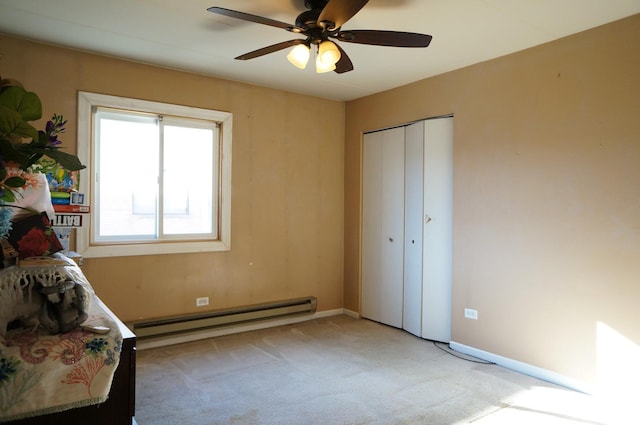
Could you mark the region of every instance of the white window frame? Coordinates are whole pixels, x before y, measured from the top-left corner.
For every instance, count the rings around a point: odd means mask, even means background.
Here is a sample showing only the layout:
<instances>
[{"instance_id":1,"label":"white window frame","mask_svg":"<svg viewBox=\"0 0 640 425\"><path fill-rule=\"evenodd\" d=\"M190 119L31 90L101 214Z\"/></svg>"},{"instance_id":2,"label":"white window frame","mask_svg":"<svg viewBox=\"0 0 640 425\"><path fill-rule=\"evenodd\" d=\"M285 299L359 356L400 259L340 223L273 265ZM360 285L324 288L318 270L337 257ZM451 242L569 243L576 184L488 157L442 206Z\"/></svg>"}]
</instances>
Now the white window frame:
<instances>
[{"instance_id":1,"label":"white window frame","mask_svg":"<svg viewBox=\"0 0 640 425\"><path fill-rule=\"evenodd\" d=\"M227 251L231 249L231 183L232 113L192 107L79 91L78 96L78 142L77 153L80 160L87 168L80 172L80 190L93 206L94 185L97 184L93 167L95 158L93 134L93 107L107 107L132 111L201 119L215 121L221 126L220 143L218 209L218 240L198 240L178 241L162 240L113 243L98 243L93 240L92 230L93 216L97 211L92 208L90 214L85 214L82 227L76 229L76 251L86 258L100 257L148 255L199 252Z\"/></svg>"}]
</instances>

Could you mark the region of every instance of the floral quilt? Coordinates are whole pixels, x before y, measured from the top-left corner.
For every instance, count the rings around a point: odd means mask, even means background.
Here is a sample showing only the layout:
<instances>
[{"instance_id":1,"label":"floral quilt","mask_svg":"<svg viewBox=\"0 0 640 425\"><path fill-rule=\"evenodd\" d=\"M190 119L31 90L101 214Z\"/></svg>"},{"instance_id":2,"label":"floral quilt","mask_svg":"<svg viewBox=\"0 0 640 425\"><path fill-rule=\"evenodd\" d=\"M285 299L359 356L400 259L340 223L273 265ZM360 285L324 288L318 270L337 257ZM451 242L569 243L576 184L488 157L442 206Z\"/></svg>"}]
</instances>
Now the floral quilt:
<instances>
[{"instance_id":1,"label":"floral quilt","mask_svg":"<svg viewBox=\"0 0 640 425\"><path fill-rule=\"evenodd\" d=\"M89 308L88 318L82 325L106 326L111 330L105 334L96 334L79 327L67 333L49 335L36 328L19 329L0 336L0 423L30 416L35 416L103 402L107 399L114 373L119 362L122 340L122 336L117 325L96 299L92 289L90 293L94 299Z\"/></svg>"}]
</instances>

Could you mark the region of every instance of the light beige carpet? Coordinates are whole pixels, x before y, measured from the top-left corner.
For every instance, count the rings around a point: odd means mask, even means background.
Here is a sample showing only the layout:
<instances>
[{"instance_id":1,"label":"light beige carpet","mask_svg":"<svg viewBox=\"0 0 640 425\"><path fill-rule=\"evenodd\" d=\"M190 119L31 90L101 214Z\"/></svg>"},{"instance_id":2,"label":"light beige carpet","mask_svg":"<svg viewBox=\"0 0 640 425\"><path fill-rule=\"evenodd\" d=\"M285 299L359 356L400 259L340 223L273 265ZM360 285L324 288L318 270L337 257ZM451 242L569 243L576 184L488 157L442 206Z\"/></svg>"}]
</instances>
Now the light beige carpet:
<instances>
[{"instance_id":1,"label":"light beige carpet","mask_svg":"<svg viewBox=\"0 0 640 425\"><path fill-rule=\"evenodd\" d=\"M337 316L287 326L220 337L177 345L139 351L137 359L137 383L136 418L139 425L192 425L235 424L261 425L434 424L617 424L625 421L608 412L592 397L565 389L497 366L470 362L454 357L426 341L399 330L366 320Z\"/></svg>"}]
</instances>

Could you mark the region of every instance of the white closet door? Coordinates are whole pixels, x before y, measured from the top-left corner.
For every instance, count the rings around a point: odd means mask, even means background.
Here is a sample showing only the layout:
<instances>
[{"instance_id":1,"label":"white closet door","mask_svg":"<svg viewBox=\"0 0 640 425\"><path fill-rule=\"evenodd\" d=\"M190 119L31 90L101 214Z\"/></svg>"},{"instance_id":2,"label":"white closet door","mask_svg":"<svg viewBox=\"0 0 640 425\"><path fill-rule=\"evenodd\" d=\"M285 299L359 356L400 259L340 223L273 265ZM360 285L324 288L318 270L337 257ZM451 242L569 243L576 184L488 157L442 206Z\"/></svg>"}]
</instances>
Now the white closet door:
<instances>
[{"instance_id":1,"label":"white closet door","mask_svg":"<svg viewBox=\"0 0 640 425\"><path fill-rule=\"evenodd\" d=\"M382 237L382 211L380 207L382 200L382 193L376 189L381 187L383 178L382 167L382 133L364 133L363 147L362 228L362 247L361 251L362 261L361 316L378 321L380 306L381 269L379 265L382 257L382 250L380 244Z\"/></svg>"},{"instance_id":2,"label":"white closet door","mask_svg":"<svg viewBox=\"0 0 640 425\"><path fill-rule=\"evenodd\" d=\"M364 135L363 152L363 207L362 252L362 315L367 318L396 327L402 327L403 304L403 247L404 223L404 128L397 128Z\"/></svg>"},{"instance_id":3,"label":"white closet door","mask_svg":"<svg viewBox=\"0 0 640 425\"><path fill-rule=\"evenodd\" d=\"M423 293L422 338L446 342L451 342L451 288L452 266L452 202L453 180L453 118L440 118L425 121L424 178L424 208L425 220L423 238L424 242L423 253Z\"/></svg>"},{"instance_id":4,"label":"white closet door","mask_svg":"<svg viewBox=\"0 0 640 425\"><path fill-rule=\"evenodd\" d=\"M423 174L424 128L423 121L409 125L405 129L405 208L404 215L405 225L404 248L404 278L403 329L417 336L421 336L422 322L422 297L423 227L423 196L424 178Z\"/></svg>"}]
</instances>

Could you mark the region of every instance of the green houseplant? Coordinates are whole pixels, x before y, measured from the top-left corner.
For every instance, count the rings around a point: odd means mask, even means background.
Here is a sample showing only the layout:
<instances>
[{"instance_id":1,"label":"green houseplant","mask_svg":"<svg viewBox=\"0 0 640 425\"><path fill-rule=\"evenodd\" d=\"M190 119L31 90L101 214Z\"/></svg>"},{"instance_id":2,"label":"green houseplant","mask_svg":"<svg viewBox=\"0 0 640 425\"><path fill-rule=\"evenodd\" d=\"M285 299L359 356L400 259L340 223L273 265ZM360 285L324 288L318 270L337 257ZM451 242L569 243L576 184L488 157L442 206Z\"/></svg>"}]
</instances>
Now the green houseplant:
<instances>
[{"instance_id":1,"label":"green houseplant","mask_svg":"<svg viewBox=\"0 0 640 425\"><path fill-rule=\"evenodd\" d=\"M0 200L7 202L15 200L15 190L24 186L25 180L19 176L11 174L8 169L15 168L22 170L27 170L44 155L56 161L64 168L70 171L75 171L85 168L76 156L65 152L60 149L60 142L57 138L58 134L63 133L66 122L61 115L55 115L47 123L45 130L39 131L28 122L38 120L42 117L42 107L40 99L35 93L25 90L19 82L9 79L0 80L0 196Z\"/></svg>"},{"instance_id":2,"label":"green houseplant","mask_svg":"<svg viewBox=\"0 0 640 425\"><path fill-rule=\"evenodd\" d=\"M85 168L77 157L61 150L58 135L64 132L65 120L61 115L54 115L51 120L47 122L45 129L39 131L29 122L39 120L42 116L42 105L39 97L35 93L27 91L17 80L0 78L0 206L4 206L0 211L0 237L6 235L10 213L6 207L16 200L20 189L25 187L27 181L24 177L29 170L42 156L46 156L55 161L62 167L70 171L76 171Z\"/></svg>"}]
</instances>

